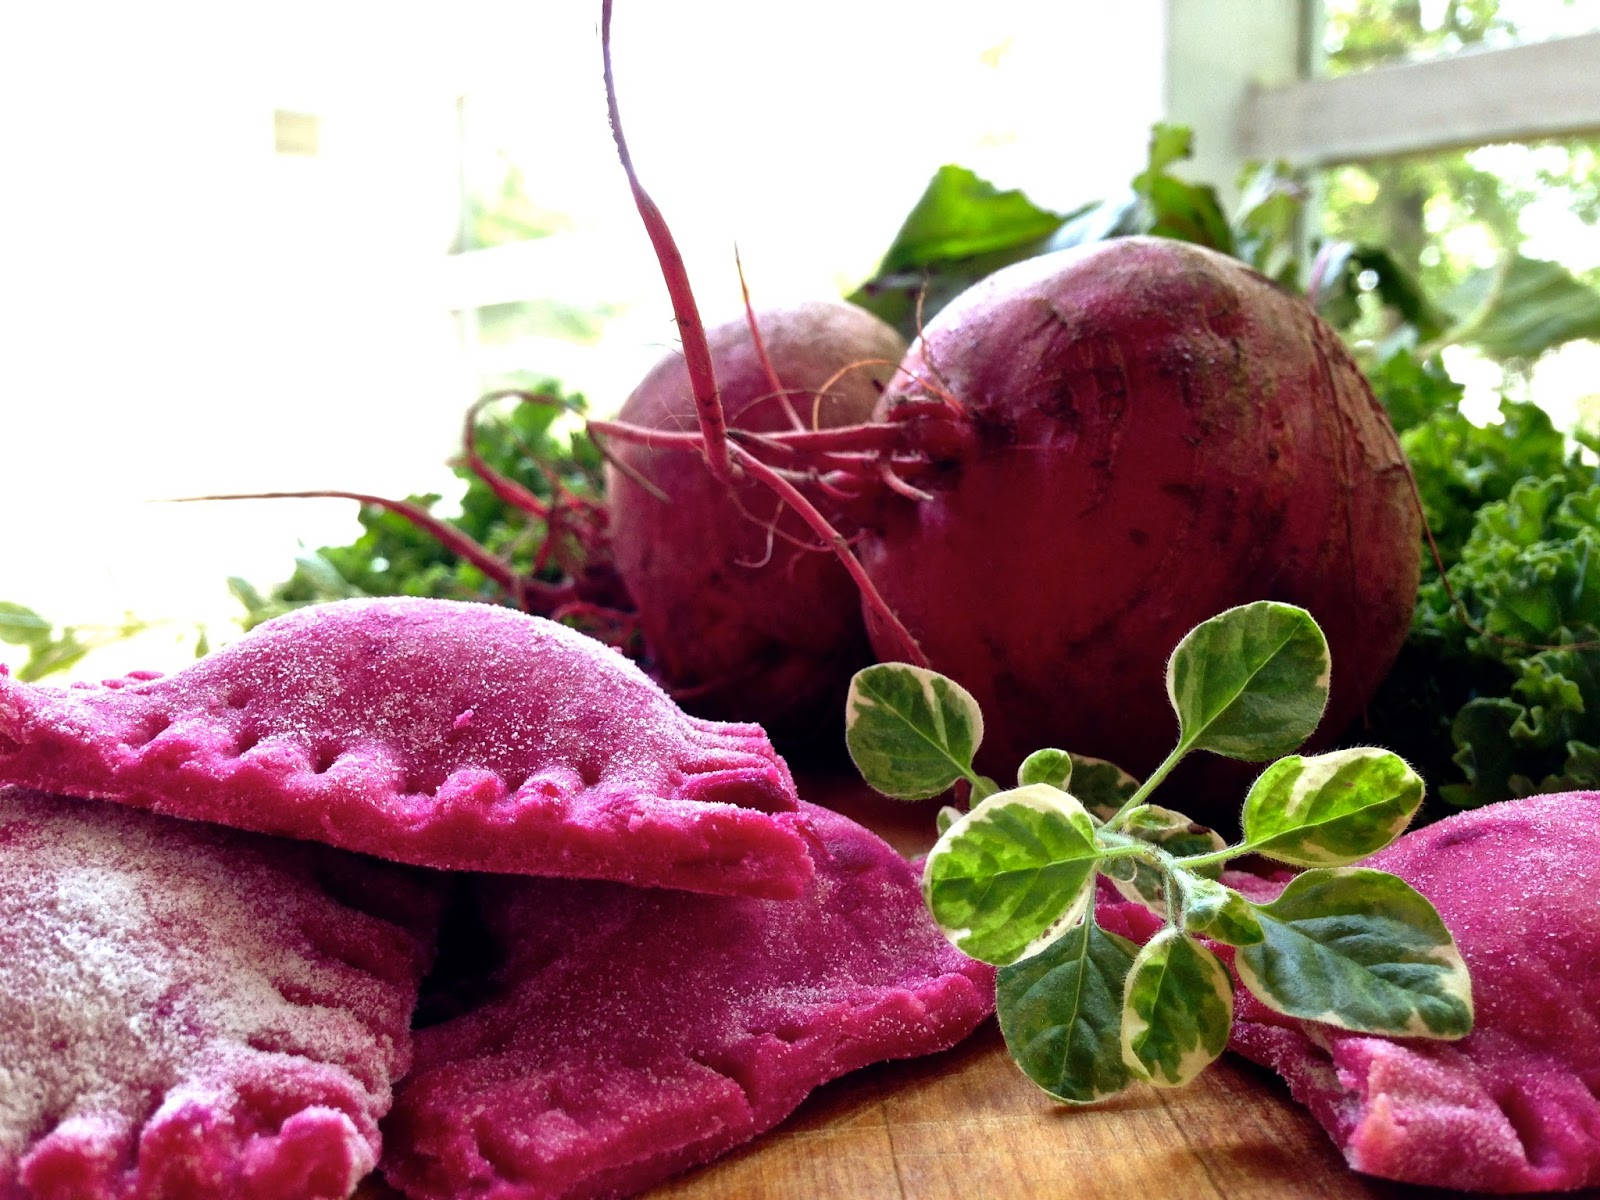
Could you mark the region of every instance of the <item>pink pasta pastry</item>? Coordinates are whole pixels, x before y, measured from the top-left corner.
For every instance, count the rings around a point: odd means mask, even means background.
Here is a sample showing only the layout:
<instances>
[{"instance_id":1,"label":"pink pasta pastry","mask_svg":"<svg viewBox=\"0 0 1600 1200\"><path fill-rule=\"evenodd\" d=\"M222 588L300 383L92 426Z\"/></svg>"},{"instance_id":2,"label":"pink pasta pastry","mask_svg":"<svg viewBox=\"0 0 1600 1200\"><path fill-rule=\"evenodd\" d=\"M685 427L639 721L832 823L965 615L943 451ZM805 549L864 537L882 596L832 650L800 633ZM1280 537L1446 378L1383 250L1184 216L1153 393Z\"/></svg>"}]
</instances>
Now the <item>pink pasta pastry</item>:
<instances>
[{"instance_id":1,"label":"pink pasta pastry","mask_svg":"<svg viewBox=\"0 0 1600 1200\"><path fill-rule=\"evenodd\" d=\"M1464 813L1411 833L1369 861L1408 880L1432 901L1452 931L1473 976L1476 1028L1465 1040L1449 1043L1369 1037L1284 1018L1240 990L1231 1047L1284 1075L1295 1097L1310 1108L1356 1170L1387 1178L1451 1189L1505 1193L1600 1187L1600 792L1531 797Z\"/></svg>"},{"instance_id":2,"label":"pink pasta pastry","mask_svg":"<svg viewBox=\"0 0 1600 1200\"><path fill-rule=\"evenodd\" d=\"M0 789L0 1199L20 1200L337 1200L350 1194L378 1156L378 1122L410 1057L409 1025L438 907L413 872L338 852L17 789Z\"/></svg>"},{"instance_id":3,"label":"pink pasta pastry","mask_svg":"<svg viewBox=\"0 0 1600 1200\"><path fill-rule=\"evenodd\" d=\"M0 782L125 803L171 815L296 837L426 866L608 879L721 893L792 896L801 892L812 868L791 778L759 727L692 719L621 654L560 625L495 606L420 599L347 601L300 610L263 625L240 641L171 676L85 688L31 687L0 675Z\"/></svg>"},{"instance_id":4,"label":"pink pasta pastry","mask_svg":"<svg viewBox=\"0 0 1600 1200\"><path fill-rule=\"evenodd\" d=\"M815 1085L873 1061L938 1051L965 1036L992 1008L992 971L952 950L925 915L914 869L876 836L838 814L810 809L820 839L817 876L801 900L724 899L567 881L483 880L485 918L506 955L489 999L464 1015L418 1034L418 1060L386 1125L385 1176L412 1200L624 1196L716 1156L779 1122Z\"/></svg>"}]
</instances>

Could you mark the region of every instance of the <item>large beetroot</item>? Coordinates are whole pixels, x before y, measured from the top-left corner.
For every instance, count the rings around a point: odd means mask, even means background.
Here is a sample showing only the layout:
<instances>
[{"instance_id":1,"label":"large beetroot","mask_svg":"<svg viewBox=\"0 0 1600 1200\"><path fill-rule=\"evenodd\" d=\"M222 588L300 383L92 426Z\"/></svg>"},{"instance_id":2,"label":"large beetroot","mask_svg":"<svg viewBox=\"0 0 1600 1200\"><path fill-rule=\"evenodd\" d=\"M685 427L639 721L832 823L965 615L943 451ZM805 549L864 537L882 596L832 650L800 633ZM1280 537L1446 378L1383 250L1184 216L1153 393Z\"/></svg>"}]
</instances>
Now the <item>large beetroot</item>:
<instances>
[{"instance_id":1,"label":"large beetroot","mask_svg":"<svg viewBox=\"0 0 1600 1200\"><path fill-rule=\"evenodd\" d=\"M817 723L819 714L836 715L850 671L870 660L856 589L835 556L815 546L815 536L770 490L748 479L730 487L713 478L693 448L618 443L612 453L628 470L610 469L606 480L616 566L635 603L651 667L687 709L706 717L733 713L791 735ZM896 332L873 315L841 301L820 301L762 312L757 319L767 363L743 319L712 329L706 335L729 428L760 433L850 425L868 419L906 346ZM684 357L674 354L658 363L621 409L620 419L639 429L679 431L695 428L697 407ZM839 511L825 490L808 487L809 497L833 515Z\"/></svg>"},{"instance_id":2,"label":"large beetroot","mask_svg":"<svg viewBox=\"0 0 1600 1200\"><path fill-rule=\"evenodd\" d=\"M883 420L909 422L908 440L927 448L936 469L917 475L930 500L887 498L880 523L860 542L862 564L934 665L972 690L989 719L988 766L997 773L1040 744L1081 747L1141 773L1156 765L1171 739L1172 720L1162 686L1164 656L1187 629L1220 610L1254 599L1279 599L1309 608L1328 635L1334 666L1326 733L1357 715L1391 662L1407 629L1417 584L1419 524L1404 462L1386 418L1339 339L1305 304L1236 261L1191 245L1155 238L1128 238L1035 259L996 273L951 303L915 343L878 413Z\"/></svg>"}]
</instances>

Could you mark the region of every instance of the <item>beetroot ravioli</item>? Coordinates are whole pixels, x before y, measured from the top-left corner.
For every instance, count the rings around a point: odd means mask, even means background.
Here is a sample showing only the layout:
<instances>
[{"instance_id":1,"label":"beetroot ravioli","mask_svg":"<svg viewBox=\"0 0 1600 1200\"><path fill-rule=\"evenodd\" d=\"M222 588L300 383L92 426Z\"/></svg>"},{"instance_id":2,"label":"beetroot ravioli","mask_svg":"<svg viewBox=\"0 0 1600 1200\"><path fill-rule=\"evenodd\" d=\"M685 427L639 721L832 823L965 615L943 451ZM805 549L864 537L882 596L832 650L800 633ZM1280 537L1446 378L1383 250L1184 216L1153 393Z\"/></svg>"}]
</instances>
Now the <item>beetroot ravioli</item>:
<instances>
[{"instance_id":1,"label":"beetroot ravioli","mask_svg":"<svg viewBox=\"0 0 1600 1200\"><path fill-rule=\"evenodd\" d=\"M719 893L795 896L812 870L791 777L759 727L692 719L625 657L573 630L498 606L396 597L309 607L267 623L236 643L169 677L101 687L56 688L21 684L0 674L0 780L61 794L108 799L173 815L295 837L432 867L598 878Z\"/></svg>"},{"instance_id":2,"label":"beetroot ravioli","mask_svg":"<svg viewBox=\"0 0 1600 1200\"><path fill-rule=\"evenodd\" d=\"M467 1014L418 1034L417 1068L400 1090L385 1132L384 1175L413 1200L524 1200L627 1195L748 1140L778 1122L817 1084L874 1061L933 1052L964 1038L992 1008L992 970L952 950L925 915L914 869L876 836L837 814L808 809L819 836L817 876L801 900L722 899L588 882L483 879L485 916L506 954L492 998Z\"/></svg>"},{"instance_id":3,"label":"beetroot ravioli","mask_svg":"<svg viewBox=\"0 0 1600 1200\"><path fill-rule=\"evenodd\" d=\"M1470 1035L1454 1044L1363 1036L1282 1017L1241 991L1231 1046L1281 1073L1359 1171L1407 1182L1471 1191L1525 1192L1600 1186L1600 862L1600 793L1573 793L1501 803L1458 815L1408 835L1371 859L1370 865L1397 873L1430 899L1450 928L1473 976L1477 1023Z\"/></svg>"},{"instance_id":4,"label":"beetroot ravioli","mask_svg":"<svg viewBox=\"0 0 1600 1200\"><path fill-rule=\"evenodd\" d=\"M378 1156L377 1124L410 1057L409 1026L437 909L414 872L332 851L17 789L0 788L0 1200L326 1200L348 1196Z\"/></svg>"}]
</instances>

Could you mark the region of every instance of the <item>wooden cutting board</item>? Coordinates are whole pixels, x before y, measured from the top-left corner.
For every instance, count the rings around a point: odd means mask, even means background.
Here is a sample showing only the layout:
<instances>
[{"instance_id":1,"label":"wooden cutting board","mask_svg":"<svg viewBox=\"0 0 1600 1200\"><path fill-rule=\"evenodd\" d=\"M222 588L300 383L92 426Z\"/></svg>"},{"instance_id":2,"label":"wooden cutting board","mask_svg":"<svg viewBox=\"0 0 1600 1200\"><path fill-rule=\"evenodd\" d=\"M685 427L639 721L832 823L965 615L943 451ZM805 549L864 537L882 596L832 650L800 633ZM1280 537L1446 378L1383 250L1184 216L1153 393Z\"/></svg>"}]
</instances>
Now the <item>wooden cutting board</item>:
<instances>
[{"instance_id":1,"label":"wooden cutting board","mask_svg":"<svg viewBox=\"0 0 1600 1200\"><path fill-rule=\"evenodd\" d=\"M922 1200L1005 1200L1040 1197L1050 1200L1164 1200L1425 1197L1451 1194L1373 1180L1350 1171L1326 1135L1275 1075L1229 1054L1188 1087L1174 1091L1141 1086L1092 1108L1055 1105L1012 1065L992 1019L965 1043L944 1055L868 1068L821 1088L785 1123L745 1148L647 1194L654 1200L817 1200L843 1198ZM924 852L932 843L933 808L885 800L845 772L802 778L801 795L854 816L908 855Z\"/></svg>"},{"instance_id":2,"label":"wooden cutting board","mask_svg":"<svg viewBox=\"0 0 1600 1200\"><path fill-rule=\"evenodd\" d=\"M1375 1181L1351 1172L1326 1136L1273 1075L1229 1055L1188 1088L1171 1091L1141 1086L1099 1106L1080 1108L1055 1105L1016 1071L991 1020L963 1045L940 1056L868 1068L818 1090L788 1121L743 1149L647 1194L653 1200L1012 1200L1019 1198L1135 1200L1296 1200L1300 1198L1419 1198L1454 1194Z\"/></svg>"}]
</instances>

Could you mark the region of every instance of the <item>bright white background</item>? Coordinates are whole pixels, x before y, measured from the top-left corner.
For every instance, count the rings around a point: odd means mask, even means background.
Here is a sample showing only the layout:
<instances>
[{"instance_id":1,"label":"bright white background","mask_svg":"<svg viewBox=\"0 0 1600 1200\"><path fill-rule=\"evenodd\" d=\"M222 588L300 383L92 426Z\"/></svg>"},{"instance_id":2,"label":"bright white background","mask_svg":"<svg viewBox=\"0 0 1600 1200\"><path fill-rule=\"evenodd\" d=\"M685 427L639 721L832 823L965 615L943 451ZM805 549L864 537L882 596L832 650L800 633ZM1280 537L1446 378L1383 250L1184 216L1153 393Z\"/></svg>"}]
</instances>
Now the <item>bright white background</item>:
<instances>
[{"instance_id":1,"label":"bright white background","mask_svg":"<svg viewBox=\"0 0 1600 1200\"><path fill-rule=\"evenodd\" d=\"M221 637L237 611L223 583L233 573L267 586L288 574L296 546L347 540L356 529L350 504L302 501L170 506L152 500L207 492L336 487L396 494L449 485L443 466L475 384L450 308L475 284L444 256L456 227L455 98L464 92L506 100L506 138L541 147L548 175L530 181L541 203L581 216L565 250L529 261L526 294L616 303L624 312L604 344L525 366L558 373L604 410L675 340L669 312L607 137L599 79L598 1L440 2L100 3L8 6L0 20L0 117L7 183L0 193L0 592L62 623L117 620L122 614L214 622ZM1115 6L996 0L974 5L818 0L802 8L723 0L618 0L615 49L624 117L640 170L684 245L703 302L714 318L737 302L731 250L738 243L759 302L844 291L868 273L936 166L956 161L1062 209L1121 187L1140 164L1148 124L1160 116L1161 4L1148 0ZM316 113L322 142L315 158L274 154L273 110ZM176 665L177 631L93 669Z\"/></svg>"}]
</instances>

